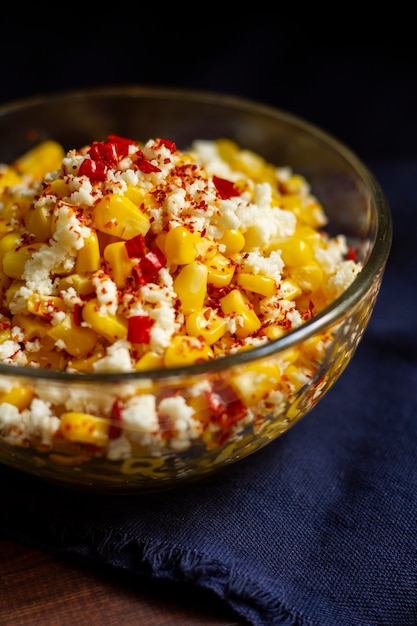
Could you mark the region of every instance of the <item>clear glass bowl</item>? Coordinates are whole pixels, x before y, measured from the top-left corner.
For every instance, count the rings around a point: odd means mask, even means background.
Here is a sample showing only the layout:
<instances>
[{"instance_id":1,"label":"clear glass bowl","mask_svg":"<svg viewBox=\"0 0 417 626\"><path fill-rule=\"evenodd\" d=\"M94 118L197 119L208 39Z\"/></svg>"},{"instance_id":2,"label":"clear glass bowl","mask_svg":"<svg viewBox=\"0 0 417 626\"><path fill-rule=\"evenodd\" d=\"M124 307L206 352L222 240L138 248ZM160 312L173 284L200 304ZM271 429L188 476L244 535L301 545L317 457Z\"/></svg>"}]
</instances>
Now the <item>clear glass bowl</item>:
<instances>
[{"instance_id":1,"label":"clear glass bowl","mask_svg":"<svg viewBox=\"0 0 417 626\"><path fill-rule=\"evenodd\" d=\"M0 382L6 379L15 387L29 389L34 396L48 397L53 410L59 411L69 396L85 397L86 407L90 398L100 398L101 409L106 416L116 399L125 395L153 394L157 403L168 395L183 396L188 402L192 397L197 417L199 389L208 384L226 399L231 378L251 381L256 373L283 362L290 353L292 363L301 358L309 370L308 382L286 387L285 380L279 381L276 403L264 403L255 392L253 402L243 411L237 409L232 397L218 418L223 424L220 434L207 440L203 434L183 449L178 444L170 445L168 428L166 446L156 451L137 433L124 431L132 443L131 453L124 460L110 460L103 448L57 439L48 447L33 435L29 438L13 438L0 429L0 462L28 473L71 487L115 493L126 493L159 490L202 477L254 453L285 432L309 412L337 380L350 361L369 321L379 291L391 245L392 227L389 207L378 183L368 169L349 149L321 130L285 112L233 97L216 94L130 86L44 96L13 103L0 108L0 162L9 163L42 140L55 139L68 149L85 145L113 134L145 141L152 137L163 137L174 141L180 149L186 149L196 139L229 138L278 166L289 166L306 178L329 218L328 230L330 234L344 233L364 267L351 286L334 303L300 327L273 341L245 352L185 367L134 373L76 374L0 364Z\"/></svg>"}]
</instances>

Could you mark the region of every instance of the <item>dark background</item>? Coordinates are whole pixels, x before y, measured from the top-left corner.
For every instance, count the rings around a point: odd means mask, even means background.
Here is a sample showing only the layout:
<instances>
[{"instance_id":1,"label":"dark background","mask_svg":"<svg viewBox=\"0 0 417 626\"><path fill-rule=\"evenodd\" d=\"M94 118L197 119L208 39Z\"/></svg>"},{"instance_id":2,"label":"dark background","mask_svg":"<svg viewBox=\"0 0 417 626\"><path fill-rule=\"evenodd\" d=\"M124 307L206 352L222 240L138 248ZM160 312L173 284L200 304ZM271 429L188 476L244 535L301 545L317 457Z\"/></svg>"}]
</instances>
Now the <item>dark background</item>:
<instances>
[{"instance_id":1,"label":"dark background","mask_svg":"<svg viewBox=\"0 0 417 626\"><path fill-rule=\"evenodd\" d=\"M284 17L278 5L263 12L249 12L240 5L225 12L227 6L183 5L151 5L119 3L120 17L114 4L109 8L93 4L49 7L37 4L32 16L10 6L0 23L0 104L29 96L88 87L130 84L173 86L228 93L286 110L302 117L337 137L369 164L379 160L407 157L416 153L417 127L417 56L408 29L413 28L411 16L401 13L402 25L396 29L394 17L377 15L366 24L363 15L337 16L325 10L323 16L310 19L300 6Z\"/></svg>"}]
</instances>

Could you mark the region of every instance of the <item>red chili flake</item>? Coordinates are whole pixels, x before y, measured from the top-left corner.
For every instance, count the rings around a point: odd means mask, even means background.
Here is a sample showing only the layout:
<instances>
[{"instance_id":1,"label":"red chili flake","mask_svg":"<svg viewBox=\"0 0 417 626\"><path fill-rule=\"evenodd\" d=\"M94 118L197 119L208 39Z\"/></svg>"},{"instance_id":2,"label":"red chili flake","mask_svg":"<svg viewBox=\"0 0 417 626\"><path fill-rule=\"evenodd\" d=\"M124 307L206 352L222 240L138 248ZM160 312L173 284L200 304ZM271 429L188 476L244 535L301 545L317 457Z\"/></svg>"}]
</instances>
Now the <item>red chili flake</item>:
<instances>
[{"instance_id":1,"label":"red chili flake","mask_svg":"<svg viewBox=\"0 0 417 626\"><path fill-rule=\"evenodd\" d=\"M315 306L314 308L314 304L310 299L308 308L302 312L302 317L303 321L307 321L313 317L314 316L314 312ZM290 328L290 322L288 322L288 326L287 330L291 329Z\"/></svg>"},{"instance_id":2,"label":"red chili flake","mask_svg":"<svg viewBox=\"0 0 417 626\"><path fill-rule=\"evenodd\" d=\"M172 153L176 152L176 146L175 142L165 139L159 138L156 142L163 145Z\"/></svg>"},{"instance_id":3,"label":"red chili flake","mask_svg":"<svg viewBox=\"0 0 417 626\"><path fill-rule=\"evenodd\" d=\"M156 276L160 269L166 265L166 258L162 251L155 245L152 249L147 252L133 268L133 273L136 279L139 284L146 284L152 281L152 279Z\"/></svg>"},{"instance_id":4,"label":"red chili flake","mask_svg":"<svg viewBox=\"0 0 417 626\"><path fill-rule=\"evenodd\" d=\"M108 170L108 166L103 163L94 161L93 159L86 157L81 164L78 171L78 176L87 176L91 180L105 180Z\"/></svg>"},{"instance_id":5,"label":"red chili flake","mask_svg":"<svg viewBox=\"0 0 417 626\"><path fill-rule=\"evenodd\" d=\"M80 326L83 320L82 313L83 306L79 303L75 303L73 313L73 319L75 326Z\"/></svg>"},{"instance_id":6,"label":"red chili flake","mask_svg":"<svg viewBox=\"0 0 417 626\"><path fill-rule=\"evenodd\" d=\"M357 258L357 255L355 249L351 247L350 246L348 250L347 257L346 255L347 260L352 260L356 262Z\"/></svg>"},{"instance_id":7,"label":"red chili flake","mask_svg":"<svg viewBox=\"0 0 417 626\"><path fill-rule=\"evenodd\" d=\"M108 434L110 439L117 439L121 435L122 429L119 423L121 424L122 418L121 414L123 406L121 401L118 397L114 402L111 411L111 419L112 421L109 430Z\"/></svg>"},{"instance_id":8,"label":"red chili flake","mask_svg":"<svg viewBox=\"0 0 417 626\"><path fill-rule=\"evenodd\" d=\"M240 194L239 190L235 186L233 182L213 175L213 181L219 194L222 199L228 199L235 196L239 196Z\"/></svg>"},{"instance_id":9,"label":"red chili flake","mask_svg":"<svg viewBox=\"0 0 417 626\"><path fill-rule=\"evenodd\" d=\"M160 168L154 165L145 159L141 161L138 164L139 169L144 173L148 173L161 172Z\"/></svg>"},{"instance_id":10,"label":"red chili flake","mask_svg":"<svg viewBox=\"0 0 417 626\"><path fill-rule=\"evenodd\" d=\"M223 381L213 384L213 390L206 393L209 408L216 422L218 422L223 429L227 430L234 424L242 419L246 413L246 408L242 401L238 398L233 389L229 386L225 386Z\"/></svg>"},{"instance_id":11,"label":"red chili flake","mask_svg":"<svg viewBox=\"0 0 417 626\"><path fill-rule=\"evenodd\" d=\"M128 329L127 338L131 343L142 344L149 344L150 340L150 332L153 324L153 320L149 316L143 315L139 315L137 316L133 316L128 319Z\"/></svg>"},{"instance_id":12,"label":"red chili flake","mask_svg":"<svg viewBox=\"0 0 417 626\"><path fill-rule=\"evenodd\" d=\"M160 168L147 161L144 156L142 150L139 149L133 156L133 159L137 166L141 171L145 173L160 172Z\"/></svg>"},{"instance_id":13,"label":"red chili flake","mask_svg":"<svg viewBox=\"0 0 417 626\"><path fill-rule=\"evenodd\" d=\"M144 257L146 253L146 249L144 237L142 234L139 234L134 237L126 241L125 240L125 245L127 253L129 258L140 258Z\"/></svg>"}]
</instances>

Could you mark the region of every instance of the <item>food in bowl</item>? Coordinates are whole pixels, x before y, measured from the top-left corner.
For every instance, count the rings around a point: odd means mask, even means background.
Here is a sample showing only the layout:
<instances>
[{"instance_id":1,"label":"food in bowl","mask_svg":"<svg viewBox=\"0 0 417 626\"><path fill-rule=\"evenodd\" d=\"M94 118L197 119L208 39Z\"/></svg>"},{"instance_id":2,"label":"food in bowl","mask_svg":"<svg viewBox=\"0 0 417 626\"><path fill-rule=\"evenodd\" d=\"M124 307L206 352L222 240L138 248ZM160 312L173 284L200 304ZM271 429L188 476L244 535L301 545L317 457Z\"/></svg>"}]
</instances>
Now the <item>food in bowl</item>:
<instances>
[{"instance_id":1,"label":"food in bowl","mask_svg":"<svg viewBox=\"0 0 417 626\"><path fill-rule=\"evenodd\" d=\"M70 482L161 483L206 472L255 449L254 436L264 444L313 406L345 364L337 357L327 374L322 365L334 352L339 323L316 332L303 341L261 359L249 356L306 325L334 304L350 287L365 266L344 233L328 234L326 209L312 192L308 179L286 164L268 163L262 156L230 139L194 139L189 147L181 150L169 136L144 140L114 134L68 150L52 137L30 149L0 170L0 287L2 296L0 362L11 374L0 378L0 436L13 458L13 448L28 450L34 461L32 469ZM31 371L29 379L21 379L22 372ZM351 336L364 332L360 324ZM101 377L98 387L88 383ZM229 359L240 360L231 368Z\"/></svg>"}]
</instances>

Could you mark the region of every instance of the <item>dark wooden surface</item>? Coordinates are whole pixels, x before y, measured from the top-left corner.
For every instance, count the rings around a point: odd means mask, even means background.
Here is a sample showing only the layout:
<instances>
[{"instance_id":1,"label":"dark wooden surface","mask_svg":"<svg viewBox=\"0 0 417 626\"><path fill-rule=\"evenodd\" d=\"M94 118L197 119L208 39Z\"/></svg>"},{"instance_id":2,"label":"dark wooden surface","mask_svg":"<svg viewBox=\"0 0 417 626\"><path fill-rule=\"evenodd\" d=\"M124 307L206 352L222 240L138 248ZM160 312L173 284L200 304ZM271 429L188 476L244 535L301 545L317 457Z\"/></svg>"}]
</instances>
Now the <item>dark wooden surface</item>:
<instances>
[{"instance_id":1,"label":"dark wooden surface","mask_svg":"<svg viewBox=\"0 0 417 626\"><path fill-rule=\"evenodd\" d=\"M134 579L118 572L100 569L81 561L65 558L56 558L46 553L9 541L0 541L0 626L74 626L86 625L115 626L240 626L247 623L241 620L213 595L202 590L164 582Z\"/></svg>"}]
</instances>

